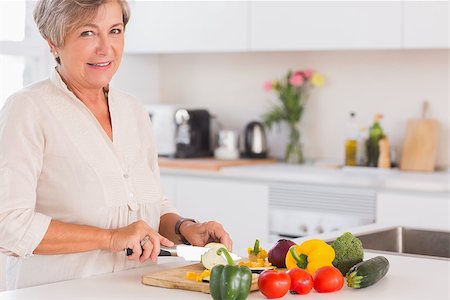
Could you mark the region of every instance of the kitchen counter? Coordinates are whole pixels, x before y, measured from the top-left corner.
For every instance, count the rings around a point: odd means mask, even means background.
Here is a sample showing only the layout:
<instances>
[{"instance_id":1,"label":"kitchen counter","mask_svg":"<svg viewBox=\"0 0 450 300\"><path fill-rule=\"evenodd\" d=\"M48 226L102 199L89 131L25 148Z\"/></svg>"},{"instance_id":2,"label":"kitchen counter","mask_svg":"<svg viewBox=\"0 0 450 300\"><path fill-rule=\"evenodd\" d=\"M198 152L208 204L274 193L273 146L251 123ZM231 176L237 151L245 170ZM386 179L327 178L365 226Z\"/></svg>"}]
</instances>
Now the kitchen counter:
<instances>
[{"instance_id":1,"label":"kitchen counter","mask_svg":"<svg viewBox=\"0 0 450 300\"><path fill-rule=\"evenodd\" d=\"M186 159L174 158L167 158L159 157L158 162L160 168L188 169L193 170L213 171L214 172L219 171L224 168L229 167L257 165L275 164L277 161L274 159L246 159L224 160L220 160L212 158L196 158L194 159L190 158Z\"/></svg>"},{"instance_id":2,"label":"kitchen counter","mask_svg":"<svg viewBox=\"0 0 450 300\"><path fill-rule=\"evenodd\" d=\"M197 292L153 287L140 284L142 275L166 269L178 267L186 264L182 259L173 257L164 257L159 259L158 265L80 279L61 282L51 284L5 292L0 292L0 300L22 300L26 299L41 300L56 300L65 299L69 300L90 299L102 300L119 299L212 299L210 295ZM390 269L386 277L375 285L365 289L355 290L345 286L341 291L327 294L320 294L313 291L305 296L287 294L283 299L328 299L332 300L389 299L449 299L450 293L449 287L450 261L391 255L384 255L390 262ZM252 292L248 299L267 299L259 292ZM367 252L366 259L378 254Z\"/></svg>"},{"instance_id":3,"label":"kitchen counter","mask_svg":"<svg viewBox=\"0 0 450 300\"><path fill-rule=\"evenodd\" d=\"M420 173L416 172L404 172L397 169L390 169L388 170L373 168L348 167L340 169L315 166L301 165L289 165L281 163L276 164L232 167L225 167L216 172L211 172L192 169L175 169L161 168L161 174L188 176L215 178L220 178L239 179L253 181L278 182L293 182L313 184L321 184L390 190L447 194L450 192L450 174L446 172Z\"/></svg>"},{"instance_id":4,"label":"kitchen counter","mask_svg":"<svg viewBox=\"0 0 450 300\"><path fill-rule=\"evenodd\" d=\"M142 276L148 274L182 266L189 264L179 257L159 257L157 265L78 279L4 292L0 292L0 300L23 300L27 299L40 300L56 300L65 299L69 300L88 299L104 300L117 299L213 299L207 294L175 289L168 289L144 285L140 282ZM450 260L398 255L394 254L382 254L372 251L365 251L365 260L381 254L390 261L390 268L387 276L373 286L363 289L357 290L350 288L345 285L340 292L320 294L314 291L305 296L287 294L281 299L328 299L332 300L389 299L450 299ZM295 239L293 241L299 244L308 239L319 238L326 241L333 240L344 232L349 231L356 235L363 233L368 233L387 228L381 224L371 224L318 235ZM249 299L266 299L259 291L250 294ZM268 250L273 245L268 243L260 245ZM236 253L242 256L242 253Z\"/></svg>"}]
</instances>

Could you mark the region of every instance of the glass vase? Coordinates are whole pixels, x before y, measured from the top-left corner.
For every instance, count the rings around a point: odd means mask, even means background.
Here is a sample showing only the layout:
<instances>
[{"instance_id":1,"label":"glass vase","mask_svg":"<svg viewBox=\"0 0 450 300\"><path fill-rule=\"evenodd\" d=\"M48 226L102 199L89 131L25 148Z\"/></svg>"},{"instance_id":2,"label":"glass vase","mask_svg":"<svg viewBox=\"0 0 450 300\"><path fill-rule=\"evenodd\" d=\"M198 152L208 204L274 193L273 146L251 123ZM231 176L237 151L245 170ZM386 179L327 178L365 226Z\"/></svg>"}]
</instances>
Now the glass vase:
<instances>
[{"instance_id":1,"label":"glass vase","mask_svg":"<svg viewBox=\"0 0 450 300\"><path fill-rule=\"evenodd\" d=\"M289 136L289 142L286 148L285 157L285 162L289 164L300 164L304 163L304 158L302 149L302 145L300 141L300 132L298 128L298 123L290 123L289 126L290 131Z\"/></svg>"}]
</instances>

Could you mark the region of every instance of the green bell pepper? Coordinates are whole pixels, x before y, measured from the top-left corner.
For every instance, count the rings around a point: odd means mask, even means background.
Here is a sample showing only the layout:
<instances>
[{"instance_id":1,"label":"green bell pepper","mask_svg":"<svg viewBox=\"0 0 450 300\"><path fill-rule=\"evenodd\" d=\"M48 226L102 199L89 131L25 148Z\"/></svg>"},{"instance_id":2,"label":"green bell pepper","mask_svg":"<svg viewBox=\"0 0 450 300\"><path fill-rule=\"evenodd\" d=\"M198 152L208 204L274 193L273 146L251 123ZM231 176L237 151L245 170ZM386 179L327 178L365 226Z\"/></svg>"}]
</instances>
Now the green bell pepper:
<instances>
[{"instance_id":1,"label":"green bell pepper","mask_svg":"<svg viewBox=\"0 0 450 300\"><path fill-rule=\"evenodd\" d=\"M249 268L245 266L236 266L229 253L224 247L219 248L216 253L220 255L224 254L228 264L226 265L217 265L212 268L210 275L210 284L209 282L211 296L215 300L245 300L250 292L252 280L252 274Z\"/></svg>"}]
</instances>

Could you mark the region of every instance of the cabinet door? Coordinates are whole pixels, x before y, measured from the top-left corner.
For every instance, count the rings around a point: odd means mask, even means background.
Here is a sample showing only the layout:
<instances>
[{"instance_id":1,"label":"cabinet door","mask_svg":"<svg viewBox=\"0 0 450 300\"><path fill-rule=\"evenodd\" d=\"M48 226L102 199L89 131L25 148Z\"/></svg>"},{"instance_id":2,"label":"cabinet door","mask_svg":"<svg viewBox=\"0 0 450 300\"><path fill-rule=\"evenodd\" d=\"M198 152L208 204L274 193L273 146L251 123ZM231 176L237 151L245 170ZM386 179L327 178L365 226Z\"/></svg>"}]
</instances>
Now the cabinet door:
<instances>
[{"instance_id":1,"label":"cabinet door","mask_svg":"<svg viewBox=\"0 0 450 300\"><path fill-rule=\"evenodd\" d=\"M377 223L389 225L394 225L407 226L419 228L445 230L449 230L450 203L448 195L424 195L387 192L380 192L377 196Z\"/></svg>"},{"instance_id":2,"label":"cabinet door","mask_svg":"<svg viewBox=\"0 0 450 300\"><path fill-rule=\"evenodd\" d=\"M449 5L447 1L406 1L404 4L404 48L449 48L449 27L448 23L449 19Z\"/></svg>"},{"instance_id":3,"label":"cabinet door","mask_svg":"<svg viewBox=\"0 0 450 300\"><path fill-rule=\"evenodd\" d=\"M125 34L126 38L125 51L129 53L162 53L208 51L240 51L247 50L247 2L207 1L134 1L129 3L131 8L131 19Z\"/></svg>"},{"instance_id":4,"label":"cabinet door","mask_svg":"<svg viewBox=\"0 0 450 300\"><path fill-rule=\"evenodd\" d=\"M401 1L384 2L368 1L327 1L279 1L263 2L251 2L250 11L250 46L252 50L304 50L327 49L387 49L392 48L401 49Z\"/></svg>"},{"instance_id":5,"label":"cabinet door","mask_svg":"<svg viewBox=\"0 0 450 300\"><path fill-rule=\"evenodd\" d=\"M246 255L246 249L254 243L255 239L259 239L263 243L267 243L269 234L268 221L268 189L267 185L233 180L198 178L185 178L178 177L177 182L177 208L182 216L196 218L202 221L214 220L220 222L230 234L233 240L234 247L234 251L241 255Z\"/></svg>"}]
</instances>

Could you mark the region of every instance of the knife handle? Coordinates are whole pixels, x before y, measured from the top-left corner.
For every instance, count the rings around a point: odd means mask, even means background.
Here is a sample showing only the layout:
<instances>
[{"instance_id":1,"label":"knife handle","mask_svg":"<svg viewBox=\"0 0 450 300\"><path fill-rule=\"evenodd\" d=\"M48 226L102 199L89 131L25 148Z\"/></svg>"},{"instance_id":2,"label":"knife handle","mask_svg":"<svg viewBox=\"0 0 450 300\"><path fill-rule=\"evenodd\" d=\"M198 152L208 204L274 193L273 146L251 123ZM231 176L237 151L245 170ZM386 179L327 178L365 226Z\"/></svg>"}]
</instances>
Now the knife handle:
<instances>
[{"instance_id":1,"label":"knife handle","mask_svg":"<svg viewBox=\"0 0 450 300\"><path fill-rule=\"evenodd\" d=\"M174 256L173 252L167 250L161 249L159 254L157 255L160 256ZM128 248L124 249L124 250L126 254L126 256L131 256L133 254L133 250L131 248ZM143 252L143 247L142 250Z\"/></svg>"},{"instance_id":2,"label":"knife handle","mask_svg":"<svg viewBox=\"0 0 450 300\"><path fill-rule=\"evenodd\" d=\"M173 256L173 254L169 251L161 249L159 255L157 256Z\"/></svg>"}]
</instances>

